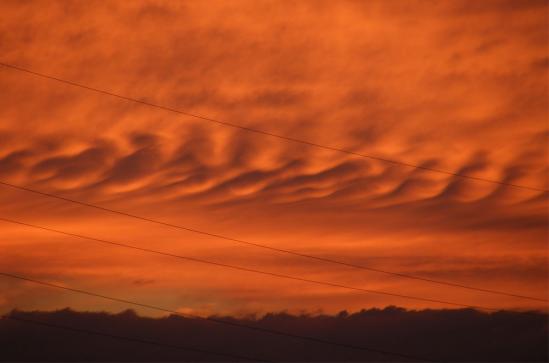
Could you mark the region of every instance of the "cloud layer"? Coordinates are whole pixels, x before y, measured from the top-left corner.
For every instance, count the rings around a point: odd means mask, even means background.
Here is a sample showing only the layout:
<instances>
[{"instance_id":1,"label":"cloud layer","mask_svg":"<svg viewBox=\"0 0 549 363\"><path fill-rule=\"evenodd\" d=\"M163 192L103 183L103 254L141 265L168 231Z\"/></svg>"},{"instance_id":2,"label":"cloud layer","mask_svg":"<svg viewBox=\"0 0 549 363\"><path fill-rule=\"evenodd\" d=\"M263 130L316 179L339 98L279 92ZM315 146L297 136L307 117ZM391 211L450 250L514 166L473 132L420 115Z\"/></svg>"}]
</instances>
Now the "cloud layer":
<instances>
[{"instance_id":1,"label":"cloud layer","mask_svg":"<svg viewBox=\"0 0 549 363\"><path fill-rule=\"evenodd\" d=\"M39 2L3 2L0 20L2 61L125 95L233 123L353 151L478 177L548 190L548 92L547 5L544 1L423 2L301 2L294 4L275 2L77 2L49 3ZM342 154L233 129L104 96L5 69L0 73L0 180L18 184L204 230L342 260L371 264L376 267L539 296L547 296L546 244L548 237L548 193L474 181ZM2 265L19 272L111 290L106 277L114 274L124 281L148 281L128 287L123 293L135 293L134 286L156 290L160 300L173 306L208 311L204 306L169 297L173 289L187 287L195 300L206 299L220 311L280 309L338 309L364 306L363 300L347 304L354 297L312 288L308 297L296 293L302 287L230 274L222 282L214 271L194 266L183 266L140 256L129 260L119 253L4 224L0 244ZM2 187L0 191L0 214L20 220L171 251L343 282L506 307L534 307L527 302L444 289L318 264L117 217ZM2 310L22 303L28 287L19 285L0 302ZM276 287L287 300L267 303L269 290ZM371 305L403 302L370 298ZM176 279L182 273L197 278L200 282ZM63 301L52 297L50 308Z\"/></svg>"}]
</instances>

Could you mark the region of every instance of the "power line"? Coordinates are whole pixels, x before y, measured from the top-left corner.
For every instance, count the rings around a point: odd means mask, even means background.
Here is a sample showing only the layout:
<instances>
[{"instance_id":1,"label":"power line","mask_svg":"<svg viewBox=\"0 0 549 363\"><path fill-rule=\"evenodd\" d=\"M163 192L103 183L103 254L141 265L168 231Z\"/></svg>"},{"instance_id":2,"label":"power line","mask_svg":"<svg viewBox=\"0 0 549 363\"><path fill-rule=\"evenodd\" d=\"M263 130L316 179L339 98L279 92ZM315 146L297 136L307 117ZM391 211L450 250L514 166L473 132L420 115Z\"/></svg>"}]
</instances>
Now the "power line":
<instances>
[{"instance_id":1,"label":"power line","mask_svg":"<svg viewBox=\"0 0 549 363\"><path fill-rule=\"evenodd\" d=\"M274 362L274 361L239 355L211 351L193 347L189 347L164 343L145 339L125 336L102 332L94 330L73 327L51 323L7 315L2 317L2 319L11 320L24 323L65 330L75 332L106 337L143 344L158 346L162 347L194 352L211 355L215 355L221 357L242 360L260 362Z\"/></svg>"},{"instance_id":2,"label":"power line","mask_svg":"<svg viewBox=\"0 0 549 363\"><path fill-rule=\"evenodd\" d=\"M41 285L64 290L117 302L146 308L188 318L192 318L210 321L215 323L267 333L282 336L309 341L321 344L330 345L349 349L366 351L376 353L395 356L408 359L421 361L434 362L438 362L433 360L406 354L388 351L351 344L335 342L314 337L301 335L279 331L277 330L242 324L232 321L225 320L212 317L203 317L187 313L183 313L173 310L161 307L118 298L112 297L97 293L68 287L9 273L0 272L0 275L6 277L34 283Z\"/></svg>"},{"instance_id":3,"label":"power line","mask_svg":"<svg viewBox=\"0 0 549 363\"><path fill-rule=\"evenodd\" d=\"M141 251L205 264L214 265L219 267L265 275L272 277L281 278L291 280L344 289L368 293L428 302L482 310L498 311L499 309L465 304L442 300L419 297L383 291L367 289L334 283L317 280L308 279L290 275L260 270L239 266L216 262L206 260L197 258L174 254L157 250L139 247L118 242L71 233L12 220L3 218L0 218L3 221L31 227L69 236L89 240L119 247L128 248Z\"/></svg>"},{"instance_id":4,"label":"power line","mask_svg":"<svg viewBox=\"0 0 549 363\"><path fill-rule=\"evenodd\" d=\"M54 194L39 191L25 187L1 181L0 184L6 186L16 189L44 196L61 200L80 205L123 216L145 221L156 224L190 232L252 246L277 252L315 260L339 265L364 270L391 275L433 283L483 292L502 295L519 298L545 302L549 300L489 289L481 288L444 281L425 278L413 275L372 268L367 266L355 264L288 250L267 245L226 236L179 225L173 224L112 209L93 204L72 199Z\"/></svg>"},{"instance_id":5,"label":"power line","mask_svg":"<svg viewBox=\"0 0 549 363\"><path fill-rule=\"evenodd\" d=\"M457 173L441 169L423 166L410 163L352 151L340 148L324 145L309 141L295 138L233 123L214 119L169 107L115 93L105 90L96 88L79 83L34 71L26 68L5 63L0 63L0 65L10 69L59 82L87 90L147 106L199 119L220 125L280 139L285 141L302 144L314 147L355 156L407 167L429 171L472 180L508 186L516 188L545 192L549 191L544 189L494 180Z\"/></svg>"}]
</instances>

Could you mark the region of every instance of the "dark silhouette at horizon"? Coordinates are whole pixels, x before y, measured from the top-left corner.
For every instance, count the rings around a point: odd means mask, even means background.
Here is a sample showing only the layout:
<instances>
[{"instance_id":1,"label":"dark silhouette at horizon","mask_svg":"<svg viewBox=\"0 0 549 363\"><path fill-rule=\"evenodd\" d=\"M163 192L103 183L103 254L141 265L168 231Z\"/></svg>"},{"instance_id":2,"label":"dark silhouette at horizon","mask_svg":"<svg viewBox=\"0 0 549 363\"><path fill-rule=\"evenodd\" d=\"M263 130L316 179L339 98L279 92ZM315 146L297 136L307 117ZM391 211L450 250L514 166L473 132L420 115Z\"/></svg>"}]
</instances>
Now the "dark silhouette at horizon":
<instances>
[{"instance_id":1,"label":"dark silhouette at horizon","mask_svg":"<svg viewBox=\"0 0 549 363\"><path fill-rule=\"evenodd\" d=\"M216 316L216 318L243 324L338 342L422 357L436 361L548 361L547 313L502 311L486 313L470 309L448 310L408 310L391 306L383 309L372 309L351 313L343 311L335 315L294 315L286 313L270 313L260 317L244 317ZM219 324L207 320L187 318L173 315L157 318L139 316L132 309L115 314L103 312L78 312L68 308L56 311L13 311L6 316L30 320L172 345L197 347L202 350L255 357L276 361L402 361L405 359L393 356L327 345ZM0 323L0 347L1 361L222 361L218 356L151 345L20 322L12 319L2 319Z\"/></svg>"}]
</instances>

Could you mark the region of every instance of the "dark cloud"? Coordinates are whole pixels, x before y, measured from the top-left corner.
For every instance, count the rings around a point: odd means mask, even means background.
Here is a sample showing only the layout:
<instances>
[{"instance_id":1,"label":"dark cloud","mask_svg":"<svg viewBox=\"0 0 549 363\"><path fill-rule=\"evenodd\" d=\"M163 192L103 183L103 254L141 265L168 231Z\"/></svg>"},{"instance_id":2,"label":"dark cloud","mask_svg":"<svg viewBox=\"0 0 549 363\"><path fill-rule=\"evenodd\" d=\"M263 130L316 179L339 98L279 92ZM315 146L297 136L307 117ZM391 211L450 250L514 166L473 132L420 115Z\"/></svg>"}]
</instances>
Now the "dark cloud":
<instances>
[{"instance_id":1,"label":"dark cloud","mask_svg":"<svg viewBox=\"0 0 549 363\"><path fill-rule=\"evenodd\" d=\"M547 70L549 67L549 57L542 57L542 58L535 60L532 63L532 67L537 70L539 69L543 70Z\"/></svg>"},{"instance_id":2,"label":"dark cloud","mask_svg":"<svg viewBox=\"0 0 549 363\"><path fill-rule=\"evenodd\" d=\"M151 134L139 134L131 136L131 141L136 150L122 157L115 161L110 170L106 171L105 179L98 184L117 184L138 181L142 178L152 175L162 163L163 154L160 148L158 138Z\"/></svg>"},{"instance_id":3,"label":"dark cloud","mask_svg":"<svg viewBox=\"0 0 549 363\"><path fill-rule=\"evenodd\" d=\"M152 279L137 279L133 281L133 284L136 285L140 286L154 284L156 281Z\"/></svg>"},{"instance_id":4,"label":"dark cloud","mask_svg":"<svg viewBox=\"0 0 549 363\"><path fill-rule=\"evenodd\" d=\"M44 159L33 166L30 172L35 178L40 178L45 176L47 178L69 180L75 178L85 177L91 173L103 171L113 155L113 149L107 145L101 146L91 147L77 154L68 156L58 156Z\"/></svg>"},{"instance_id":5,"label":"dark cloud","mask_svg":"<svg viewBox=\"0 0 549 363\"><path fill-rule=\"evenodd\" d=\"M29 160L33 156L34 152L30 150L20 150L11 152L0 159L0 174L5 176L9 175L13 175L26 169L24 161Z\"/></svg>"},{"instance_id":6,"label":"dark cloud","mask_svg":"<svg viewBox=\"0 0 549 363\"><path fill-rule=\"evenodd\" d=\"M406 179L397 186L392 190L384 194L379 197L380 200L388 200L408 197L412 197L416 195L418 191L425 190L433 185L432 181L425 178L415 178L411 177Z\"/></svg>"},{"instance_id":7,"label":"dark cloud","mask_svg":"<svg viewBox=\"0 0 549 363\"><path fill-rule=\"evenodd\" d=\"M501 13L510 12L525 11L533 9L542 9L546 7L547 3L543 0L526 0L522 1L504 0L485 0L487 1L475 2L474 4L470 4L467 2L455 2L452 6L456 11L462 15L476 15L484 13L490 13L495 11Z\"/></svg>"},{"instance_id":8,"label":"dark cloud","mask_svg":"<svg viewBox=\"0 0 549 363\"><path fill-rule=\"evenodd\" d=\"M474 189L476 182L472 182L470 179L466 179L455 175L446 186L435 198L446 199L450 199L466 195L472 188ZM473 176L475 172L484 170L489 164L483 155L485 154L479 154L481 155L474 156L473 159L459 169L456 174L460 175Z\"/></svg>"},{"instance_id":9,"label":"dark cloud","mask_svg":"<svg viewBox=\"0 0 549 363\"><path fill-rule=\"evenodd\" d=\"M192 126L184 130L187 131L175 141L179 144L166 163L166 167L172 169L175 174L192 172L193 168L201 168L214 158L213 152L215 143L207 129L203 127Z\"/></svg>"},{"instance_id":10,"label":"dark cloud","mask_svg":"<svg viewBox=\"0 0 549 363\"><path fill-rule=\"evenodd\" d=\"M274 183L266 187L264 191L285 192L291 192L297 188L310 187L320 185L336 185L336 187L345 180L357 176L360 172L364 172L368 170L368 163L361 161L348 161L312 174L304 173Z\"/></svg>"},{"instance_id":11,"label":"dark cloud","mask_svg":"<svg viewBox=\"0 0 549 363\"><path fill-rule=\"evenodd\" d=\"M263 106L272 107L293 107L297 105L301 105L306 101L306 96L304 93L300 93L290 90L277 90L273 89L273 90L260 91L249 101L251 105Z\"/></svg>"}]
</instances>

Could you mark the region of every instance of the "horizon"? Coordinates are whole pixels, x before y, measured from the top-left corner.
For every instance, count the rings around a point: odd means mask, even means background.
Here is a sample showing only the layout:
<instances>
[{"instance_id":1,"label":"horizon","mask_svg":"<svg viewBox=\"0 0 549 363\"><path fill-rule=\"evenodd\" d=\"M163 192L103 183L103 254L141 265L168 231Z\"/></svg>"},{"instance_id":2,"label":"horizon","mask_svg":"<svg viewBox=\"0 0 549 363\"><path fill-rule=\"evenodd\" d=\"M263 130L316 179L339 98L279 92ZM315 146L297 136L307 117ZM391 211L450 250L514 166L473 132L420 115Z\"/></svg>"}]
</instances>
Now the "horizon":
<instances>
[{"instance_id":1,"label":"horizon","mask_svg":"<svg viewBox=\"0 0 549 363\"><path fill-rule=\"evenodd\" d=\"M546 348L547 326L547 314L503 311L486 314L471 309L407 311L395 308L365 310L356 314L322 315L317 316L273 314L259 318L217 317L213 319L197 319L172 315L159 318L140 317L132 309L116 314L105 312L78 312L66 309L54 312L15 312L0 321L0 335L7 331L11 333L6 339L5 356L10 361L34 361L37 357L49 361L74 361L70 357L76 356L85 361L127 361L149 361L162 357L161 361L216 361L204 353L231 354L244 352L255 361L339 361L344 356L346 361L447 361L508 361L513 357L522 357L529 361L545 361L549 355ZM17 342L23 337L34 348L24 352L11 348L10 342ZM499 344L487 343L482 337L487 334ZM201 351L198 356L188 349ZM515 334L518 328L522 335L518 338ZM42 339L45 331L49 339ZM225 357L223 361L233 361Z\"/></svg>"},{"instance_id":2,"label":"horizon","mask_svg":"<svg viewBox=\"0 0 549 363\"><path fill-rule=\"evenodd\" d=\"M349 311L344 309L334 313L328 313L321 311L299 311L293 312L285 310L264 312L260 313L251 313L243 315L218 315L200 316L184 315L184 312L178 313L166 313L163 315L158 315L140 314L140 310L131 307L121 310L116 311L98 310L76 310L68 306L52 310L23 310L15 308L3 315L9 315L12 313L44 313L48 314L60 312L66 312L115 315L123 315L127 314L134 315L140 318L162 319L168 317L194 318L199 319L206 317L228 317L240 319L262 319L266 316L279 315L287 315L297 317L309 317L313 318L318 317L346 317L366 313L374 312L395 311L409 313L434 312L456 312L469 311L481 314L488 315L502 313L532 314L549 315L549 312L541 310L518 310L514 309L506 310L485 311L472 308L437 308L409 309L399 306L389 305L384 307L377 307L363 308L359 310Z\"/></svg>"}]
</instances>

